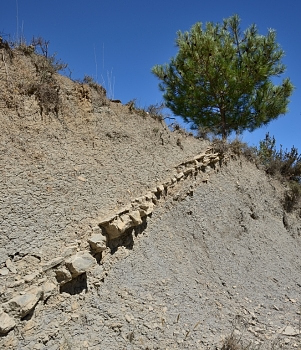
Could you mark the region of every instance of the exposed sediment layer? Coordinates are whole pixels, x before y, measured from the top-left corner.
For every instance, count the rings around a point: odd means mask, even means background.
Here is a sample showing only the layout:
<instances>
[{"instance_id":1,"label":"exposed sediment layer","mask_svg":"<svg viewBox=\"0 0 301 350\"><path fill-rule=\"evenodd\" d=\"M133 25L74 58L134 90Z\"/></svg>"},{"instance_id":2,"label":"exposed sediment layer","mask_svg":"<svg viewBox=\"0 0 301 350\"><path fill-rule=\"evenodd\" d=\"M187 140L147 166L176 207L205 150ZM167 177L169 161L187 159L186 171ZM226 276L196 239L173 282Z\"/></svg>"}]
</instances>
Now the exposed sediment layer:
<instances>
[{"instance_id":1,"label":"exposed sediment layer","mask_svg":"<svg viewBox=\"0 0 301 350\"><path fill-rule=\"evenodd\" d=\"M88 284L87 278L89 271L100 268L103 253L108 254L117 247L124 236L130 234L133 229L143 225L159 203L166 198L172 190L191 177L201 177L201 182L207 182L210 171L216 167L216 163L220 162L221 158L218 153L214 153L212 148L208 148L206 151L177 165L173 176L143 195L134 199L125 207L107 217L94 220L95 225L92 229L92 234L86 238L86 243L76 242L67 249L64 254L49 261L44 261L36 265L34 271L23 279L4 287L7 291L1 291L7 296L7 300L0 305L1 320L0 333L4 335L17 326L19 321L34 311L35 308L40 301L44 301L51 296L67 290L72 294L77 292L76 287L78 278L84 281L84 286ZM9 258L1 274L14 272L14 264Z\"/></svg>"}]
</instances>

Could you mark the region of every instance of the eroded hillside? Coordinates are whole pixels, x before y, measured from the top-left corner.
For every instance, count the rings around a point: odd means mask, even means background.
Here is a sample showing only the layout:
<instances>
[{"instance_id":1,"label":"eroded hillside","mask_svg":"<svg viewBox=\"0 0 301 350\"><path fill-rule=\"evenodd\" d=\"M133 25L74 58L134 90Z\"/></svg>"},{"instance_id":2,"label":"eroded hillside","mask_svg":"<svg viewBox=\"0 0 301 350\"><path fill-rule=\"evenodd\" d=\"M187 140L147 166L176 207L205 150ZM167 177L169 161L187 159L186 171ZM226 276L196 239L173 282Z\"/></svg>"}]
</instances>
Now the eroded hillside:
<instances>
[{"instance_id":1,"label":"eroded hillside","mask_svg":"<svg viewBox=\"0 0 301 350\"><path fill-rule=\"evenodd\" d=\"M235 334L258 343L271 344L275 341L293 349L299 347L300 296L300 217L295 213L284 213L282 202L284 187L245 159L216 153L207 141L199 140L180 130L171 132L161 119L107 99L102 87L75 82L52 71L42 59L29 50L11 50L3 46L0 50L0 113L1 127L0 152L1 156L0 217L0 277L1 347L9 349L206 349L222 346L223 339L235 329Z\"/></svg>"}]
</instances>

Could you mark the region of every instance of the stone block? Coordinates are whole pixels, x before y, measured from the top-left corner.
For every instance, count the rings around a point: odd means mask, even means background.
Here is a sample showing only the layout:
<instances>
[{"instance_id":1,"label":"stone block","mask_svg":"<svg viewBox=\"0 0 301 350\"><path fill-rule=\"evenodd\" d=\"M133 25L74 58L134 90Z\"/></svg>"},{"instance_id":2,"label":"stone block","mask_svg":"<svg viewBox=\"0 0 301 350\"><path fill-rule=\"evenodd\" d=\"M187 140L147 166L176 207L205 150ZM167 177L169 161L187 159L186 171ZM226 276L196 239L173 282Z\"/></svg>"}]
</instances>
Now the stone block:
<instances>
[{"instance_id":1,"label":"stone block","mask_svg":"<svg viewBox=\"0 0 301 350\"><path fill-rule=\"evenodd\" d=\"M57 294L58 290L58 286L55 284L51 282L46 281L42 286L43 294L43 295L42 299L45 300L51 296Z\"/></svg>"},{"instance_id":2,"label":"stone block","mask_svg":"<svg viewBox=\"0 0 301 350\"><path fill-rule=\"evenodd\" d=\"M118 237L122 235L122 231L124 227L124 224L120 217L117 217L116 219L110 222L104 223L103 226L105 229L109 237L109 239L113 239Z\"/></svg>"},{"instance_id":3,"label":"stone block","mask_svg":"<svg viewBox=\"0 0 301 350\"><path fill-rule=\"evenodd\" d=\"M62 266L55 270L55 271L57 282L61 285L62 285L72 280L72 276L70 272L65 266Z\"/></svg>"},{"instance_id":4,"label":"stone block","mask_svg":"<svg viewBox=\"0 0 301 350\"><path fill-rule=\"evenodd\" d=\"M133 221L130 215L126 214L125 214L120 217L120 218L123 223L124 224L120 225L120 227L119 229L122 235L127 229L128 229L134 226L134 225Z\"/></svg>"},{"instance_id":5,"label":"stone block","mask_svg":"<svg viewBox=\"0 0 301 350\"><path fill-rule=\"evenodd\" d=\"M142 222L142 221L140 213L138 210L136 210L129 213L130 218L131 217L133 224L133 226L137 226L143 223Z\"/></svg>"},{"instance_id":6,"label":"stone block","mask_svg":"<svg viewBox=\"0 0 301 350\"><path fill-rule=\"evenodd\" d=\"M98 234L94 234L88 239L88 243L90 244L91 249L94 253L98 253L104 251L106 248L106 237L100 233L96 233Z\"/></svg>"},{"instance_id":7,"label":"stone block","mask_svg":"<svg viewBox=\"0 0 301 350\"><path fill-rule=\"evenodd\" d=\"M26 291L25 294L19 295L13 298L3 305L3 307L7 312L18 315L18 316L23 317L25 316L33 310L38 302L41 298L43 294L43 291L41 287L35 287L31 289Z\"/></svg>"},{"instance_id":8,"label":"stone block","mask_svg":"<svg viewBox=\"0 0 301 350\"><path fill-rule=\"evenodd\" d=\"M1 309L0 310L0 321L1 319L0 326L0 334L7 334L10 330L14 328L16 324L14 319Z\"/></svg>"},{"instance_id":9,"label":"stone block","mask_svg":"<svg viewBox=\"0 0 301 350\"><path fill-rule=\"evenodd\" d=\"M66 260L66 266L70 272L73 278L78 276L88 271L96 262L96 260L87 252L78 252L78 253L73 256L72 256Z\"/></svg>"},{"instance_id":10,"label":"stone block","mask_svg":"<svg viewBox=\"0 0 301 350\"><path fill-rule=\"evenodd\" d=\"M139 212L141 217L143 217L148 215L152 213L153 211L154 206L153 202L143 202L145 203L141 203L139 207Z\"/></svg>"},{"instance_id":11,"label":"stone block","mask_svg":"<svg viewBox=\"0 0 301 350\"><path fill-rule=\"evenodd\" d=\"M57 257L49 261L42 264L42 270L45 271L46 271L58 265L63 262L64 258L62 257Z\"/></svg>"}]
</instances>

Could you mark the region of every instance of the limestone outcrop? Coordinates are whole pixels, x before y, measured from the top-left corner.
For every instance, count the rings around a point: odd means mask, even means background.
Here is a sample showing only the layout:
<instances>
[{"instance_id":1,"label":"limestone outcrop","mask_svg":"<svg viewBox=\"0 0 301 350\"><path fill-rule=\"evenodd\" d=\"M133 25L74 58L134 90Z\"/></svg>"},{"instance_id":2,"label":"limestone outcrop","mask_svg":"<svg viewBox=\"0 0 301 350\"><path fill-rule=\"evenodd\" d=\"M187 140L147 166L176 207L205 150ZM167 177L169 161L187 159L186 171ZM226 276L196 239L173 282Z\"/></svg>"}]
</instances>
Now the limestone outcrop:
<instances>
[{"instance_id":1,"label":"limestone outcrop","mask_svg":"<svg viewBox=\"0 0 301 350\"><path fill-rule=\"evenodd\" d=\"M67 248L65 254L57 257L51 260L40 263L37 270L33 273L27 275L27 279L21 281L17 281L13 286L18 288L14 295L8 294L8 300L0 305L1 321L0 330L0 334L4 335L10 332L18 323L18 321L32 313L40 300L46 300L51 296L59 293L65 290L64 287L82 275L86 276L91 271L93 275L100 275L97 267L101 261L103 253L110 249L110 243L122 238L122 237L132 233L130 231L142 225L153 212L158 204L186 179L192 176L196 177L201 176L202 182L207 182L208 178L208 173L216 167L216 163L221 160L220 155L216 153L209 147L206 151L184 162L177 165L173 176L146 193L142 196L133 199L127 206L105 218L100 218L96 220L97 225L92 228L92 234L86 237L86 242L80 245L86 249L78 249L76 244ZM2 275L17 272L13 264L10 259L2 269ZM32 284L30 288L21 288L27 284ZM101 267L101 275L103 275L103 270Z\"/></svg>"}]
</instances>

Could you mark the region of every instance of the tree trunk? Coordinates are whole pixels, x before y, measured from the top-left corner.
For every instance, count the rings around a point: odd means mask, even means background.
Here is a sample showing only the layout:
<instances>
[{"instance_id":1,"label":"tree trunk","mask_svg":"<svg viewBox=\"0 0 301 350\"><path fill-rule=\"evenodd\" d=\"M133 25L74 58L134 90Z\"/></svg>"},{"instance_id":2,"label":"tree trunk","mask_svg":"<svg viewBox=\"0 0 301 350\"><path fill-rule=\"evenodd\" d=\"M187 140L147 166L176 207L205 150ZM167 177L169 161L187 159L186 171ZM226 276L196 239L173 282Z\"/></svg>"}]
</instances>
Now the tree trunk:
<instances>
[{"instance_id":1,"label":"tree trunk","mask_svg":"<svg viewBox=\"0 0 301 350\"><path fill-rule=\"evenodd\" d=\"M220 110L221 116L222 132L222 139L225 141L227 137L226 119L225 111L222 107Z\"/></svg>"}]
</instances>

